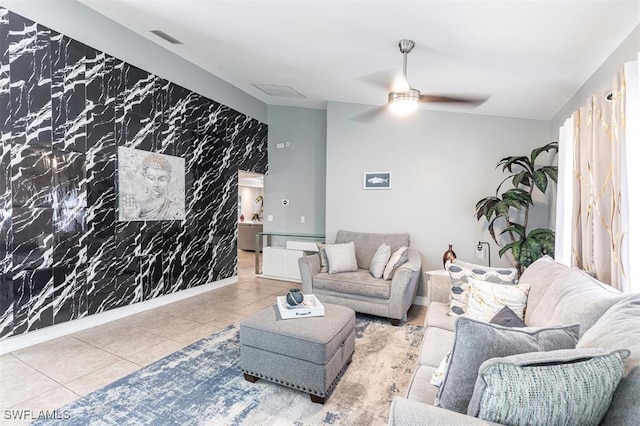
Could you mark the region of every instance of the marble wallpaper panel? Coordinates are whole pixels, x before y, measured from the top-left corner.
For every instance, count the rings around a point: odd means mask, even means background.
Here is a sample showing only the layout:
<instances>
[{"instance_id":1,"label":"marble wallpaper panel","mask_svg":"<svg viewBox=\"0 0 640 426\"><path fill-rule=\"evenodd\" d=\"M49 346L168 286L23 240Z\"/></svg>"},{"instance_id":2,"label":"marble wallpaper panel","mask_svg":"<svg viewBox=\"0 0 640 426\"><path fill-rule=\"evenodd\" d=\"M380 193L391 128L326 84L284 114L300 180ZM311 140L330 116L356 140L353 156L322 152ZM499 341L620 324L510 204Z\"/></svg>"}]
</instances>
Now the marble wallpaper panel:
<instances>
[{"instance_id":1,"label":"marble wallpaper panel","mask_svg":"<svg viewBox=\"0 0 640 426\"><path fill-rule=\"evenodd\" d=\"M0 7L0 339L14 336L230 277L237 273L236 243L237 171L267 172L267 126L230 108ZM176 156L185 159L186 220L117 222L118 150L119 146Z\"/></svg>"}]
</instances>

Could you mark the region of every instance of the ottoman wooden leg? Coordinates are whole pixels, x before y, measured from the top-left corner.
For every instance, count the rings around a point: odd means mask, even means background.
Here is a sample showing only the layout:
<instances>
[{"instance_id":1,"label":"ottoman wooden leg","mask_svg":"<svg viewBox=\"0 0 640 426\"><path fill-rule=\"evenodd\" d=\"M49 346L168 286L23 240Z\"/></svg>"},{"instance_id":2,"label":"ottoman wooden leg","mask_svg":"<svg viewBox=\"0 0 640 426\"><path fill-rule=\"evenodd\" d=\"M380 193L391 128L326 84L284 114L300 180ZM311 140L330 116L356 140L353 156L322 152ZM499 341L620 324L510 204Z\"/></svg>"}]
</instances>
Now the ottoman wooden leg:
<instances>
[{"instance_id":1,"label":"ottoman wooden leg","mask_svg":"<svg viewBox=\"0 0 640 426\"><path fill-rule=\"evenodd\" d=\"M259 378L246 373L243 373L245 380L250 381L248 382L254 383L258 381L259 379Z\"/></svg>"},{"instance_id":2,"label":"ottoman wooden leg","mask_svg":"<svg viewBox=\"0 0 640 426\"><path fill-rule=\"evenodd\" d=\"M324 406L326 399L325 397L321 397L313 394L310 394L310 398L313 403L323 404Z\"/></svg>"}]
</instances>

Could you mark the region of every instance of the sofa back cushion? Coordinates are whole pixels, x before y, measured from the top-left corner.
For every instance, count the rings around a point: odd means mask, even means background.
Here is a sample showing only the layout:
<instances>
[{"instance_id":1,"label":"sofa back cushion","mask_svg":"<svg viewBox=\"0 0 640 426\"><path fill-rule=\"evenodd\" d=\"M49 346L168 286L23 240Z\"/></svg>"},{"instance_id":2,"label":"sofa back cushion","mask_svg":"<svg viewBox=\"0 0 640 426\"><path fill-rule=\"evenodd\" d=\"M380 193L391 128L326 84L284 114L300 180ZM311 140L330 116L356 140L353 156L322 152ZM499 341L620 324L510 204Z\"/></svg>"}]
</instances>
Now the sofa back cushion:
<instances>
[{"instance_id":1,"label":"sofa back cushion","mask_svg":"<svg viewBox=\"0 0 640 426\"><path fill-rule=\"evenodd\" d=\"M635 293L626 296L607 310L590 329L586 331L580 339L577 345L578 348L600 348L608 350L626 349L630 351L630 355L625 361L625 375L629 374L633 368L640 368L640 293ZM640 398L640 388L638 391Z\"/></svg>"},{"instance_id":2,"label":"sofa back cushion","mask_svg":"<svg viewBox=\"0 0 640 426\"><path fill-rule=\"evenodd\" d=\"M400 246L410 246L410 237L408 233L394 234L387 234L365 233L340 230L337 233L335 243L345 243L353 241L355 246L357 264L359 269L364 269L369 270L372 259L381 243L385 243L391 246L391 253L395 252Z\"/></svg>"},{"instance_id":3,"label":"sofa back cushion","mask_svg":"<svg viewBox=\"0 0 640 426\"><path fill-rule=\"evenodd\" d=\"M543 256L526 268L519 279L519 282L529 284L531 288L528 296L527 311L534 310L547 290L555 279L558 274L569 269L567 266L557 262L552 258L548 256ZM527 322L527 316L525 316L525 322Z\"/></svg>"},{"instance_id":4,"label":"sofa back cushion","mask_svg":"<svg viewBox=\"0 0 640 426\"><path fill-rule=\"evenodd\" d=\"M531 284L529 299L525 314L525 322L527 326L536 327L554 326L572 324L580 324L580 332L581 336L614 304L624 297L621 293L609 286L600 282L578 269L566 267L559 272L538 300L531 301L531 294L534 290L534 285L526 281L527 276L523 275L520 282Z\"/></svg>"}]
</instances>

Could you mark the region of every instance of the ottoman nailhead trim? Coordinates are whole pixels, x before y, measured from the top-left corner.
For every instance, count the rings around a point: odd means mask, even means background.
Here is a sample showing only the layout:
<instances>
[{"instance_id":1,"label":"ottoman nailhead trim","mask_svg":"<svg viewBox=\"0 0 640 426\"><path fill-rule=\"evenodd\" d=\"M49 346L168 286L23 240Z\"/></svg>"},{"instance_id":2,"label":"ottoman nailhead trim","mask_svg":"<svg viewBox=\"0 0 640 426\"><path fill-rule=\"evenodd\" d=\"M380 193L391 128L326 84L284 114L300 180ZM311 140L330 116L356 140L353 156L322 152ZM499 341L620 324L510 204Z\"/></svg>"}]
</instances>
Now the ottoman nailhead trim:
<instances>
[{"instance_id":1,"label":"ottoman nailhead trim","mask_svg":"<svg viewBox=\"0 0 640 426\"><path fill-rule=\"evenodd\" d=\"M243 369L240 370L243 372L252 375L252 376L271 381L272 382L284 385L293 388L322 397L326 396L328 392L324 392L316 390L306 388L296 384L291 384L282 380L270 377L263 374ZM335 379L330 388L331 389L337 381ZM344 372L344 366L342 370Z\"/></svg>"},{"instance_id":2,"label":"ottoman nailhead trim","mask_svg":"<svg viewBox=\"0 0 640 426\"><path fill-rule=\"evenodd\" d=\"M319 391L312 389L308 389L299 385L295 384L290 384L282 380L263 375L263 374L243 369L241 369L242 372L257 377L300 390L305 391L303 392L316 395L320 397L325 397L331 393L343 375L350 363L351 362L345 362L345 363L336 377L326 391ZM354 355L352 354L350 357Z\"/></svg>"}]
</instances>

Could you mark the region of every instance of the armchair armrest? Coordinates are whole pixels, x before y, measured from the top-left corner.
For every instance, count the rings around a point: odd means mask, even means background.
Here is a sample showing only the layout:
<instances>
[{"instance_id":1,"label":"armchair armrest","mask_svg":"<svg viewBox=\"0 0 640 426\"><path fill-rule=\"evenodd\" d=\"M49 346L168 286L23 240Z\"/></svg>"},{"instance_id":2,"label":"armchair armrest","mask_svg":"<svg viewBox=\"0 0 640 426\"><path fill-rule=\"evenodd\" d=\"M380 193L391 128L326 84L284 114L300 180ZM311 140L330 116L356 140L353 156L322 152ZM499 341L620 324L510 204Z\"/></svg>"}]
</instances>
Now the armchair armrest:
<instances>
[{"instance_id":1,"label":"armchair armrest","mask_svg":"<svg viewBox=\"0 0 640 426\"><path fill-rule=\"evenodd\" d=\"M421 258L420 253L413 249L409 249L408 254L409 260L397 269L392 278L391 284L390 295L389 318L396 319L406 319L406 313L411 306L415 298L417 291L417 286L421 271Z\"/></svg>"},{"instance_id":2,"label":"armchair armrest","mask_svg":"<svg viewBox=\"0 0 640 426\"><path fill-rule=\"evenodd\" d=\"M313 292L313 277L320 272L321 266L320 259L320 255L321 254L317 253L312 255L302 257L298 259L298 263L301 277L301 285L303 293L312 294Z\"/></svg>"},{"instance_id":3,"label":"armchair armrest","mask_svg":"<svg viewBox=\"0 0 640 426\"><path fill-rule=\"evenodd\" d=\"M496 425L496 423L486 421L459 413L440 408L412 400L396 397L391 404L388 426L437 426Z\"/></svg>"}]
</instances>

